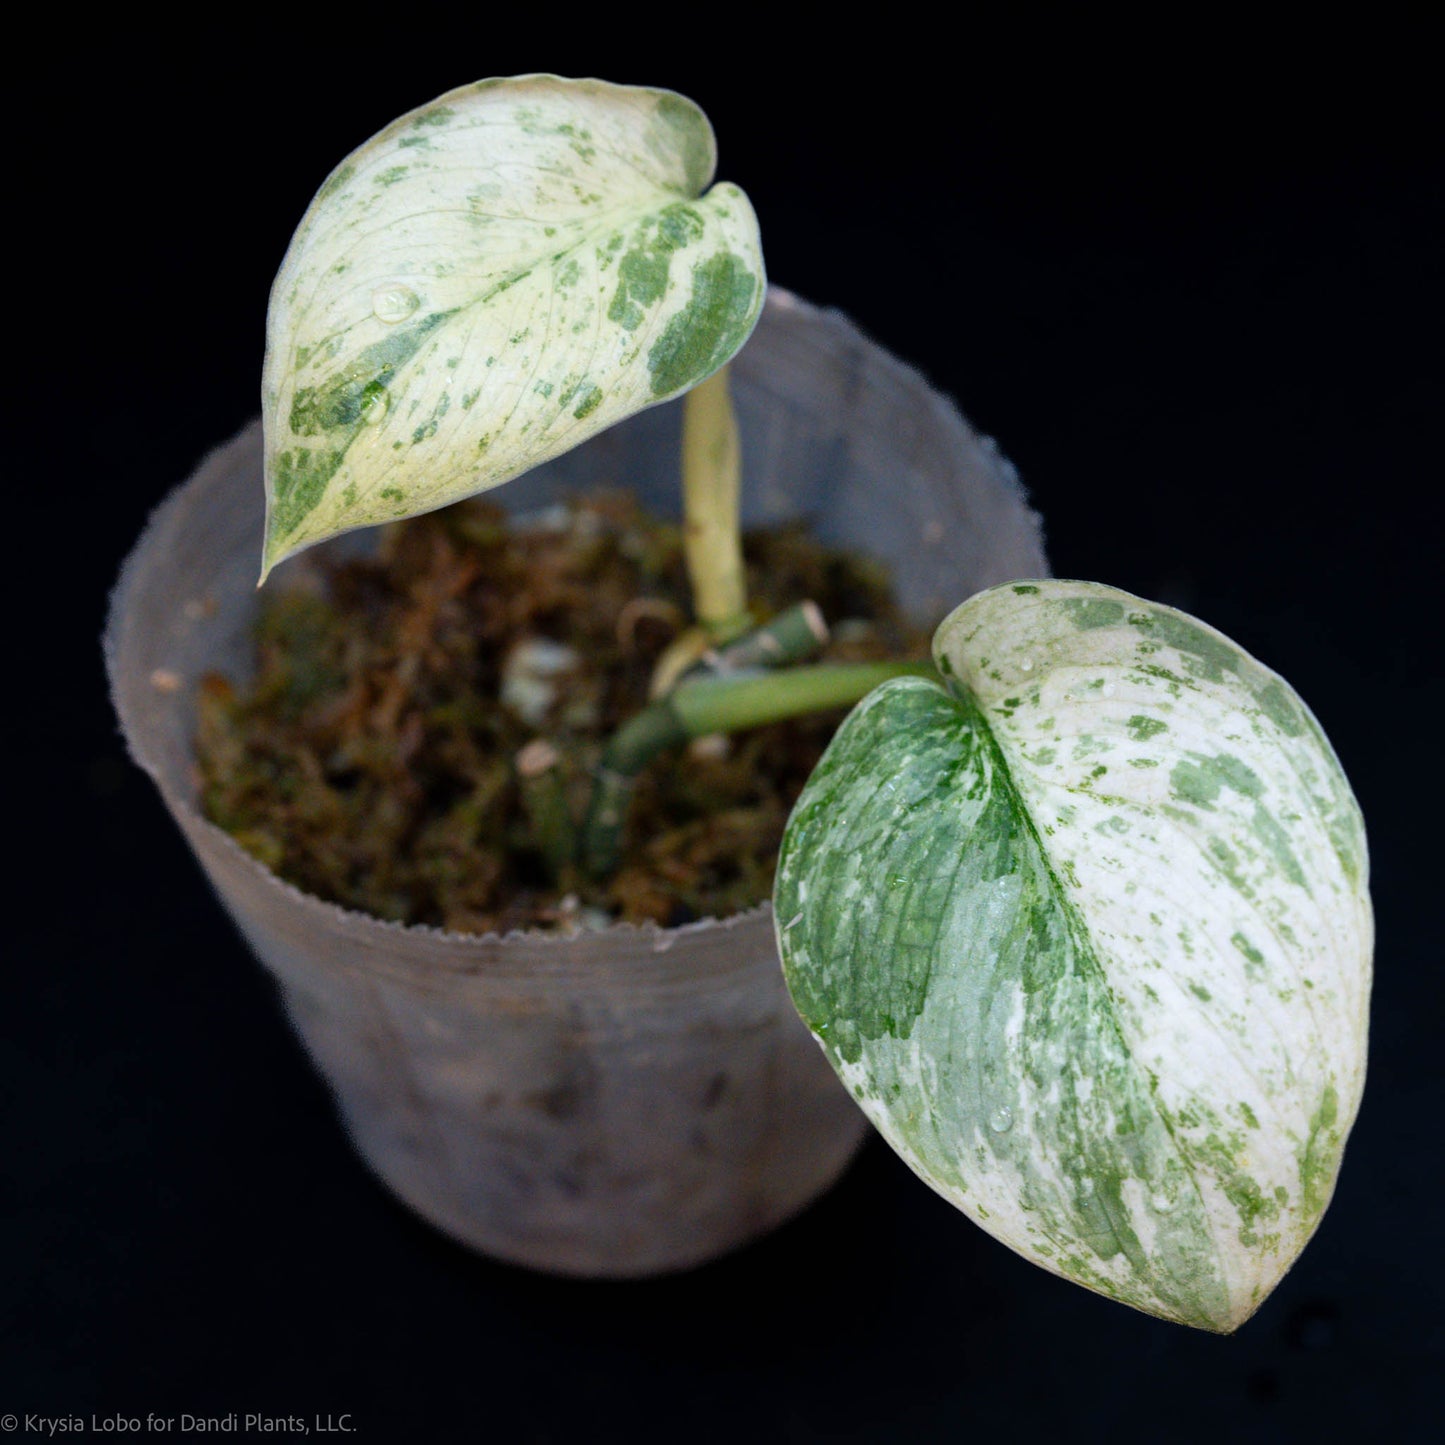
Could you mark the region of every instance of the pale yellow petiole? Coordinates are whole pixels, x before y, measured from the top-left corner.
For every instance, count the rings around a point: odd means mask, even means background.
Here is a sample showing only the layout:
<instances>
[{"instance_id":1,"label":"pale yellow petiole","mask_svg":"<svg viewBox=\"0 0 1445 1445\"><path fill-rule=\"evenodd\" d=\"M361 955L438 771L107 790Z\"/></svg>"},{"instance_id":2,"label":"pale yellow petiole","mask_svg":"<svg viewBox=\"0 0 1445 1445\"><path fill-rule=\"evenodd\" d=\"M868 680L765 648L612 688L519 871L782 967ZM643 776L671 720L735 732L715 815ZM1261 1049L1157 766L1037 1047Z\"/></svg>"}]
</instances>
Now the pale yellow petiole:
<instances>
[{"instance_id":1,"label":"pale yellow petiole","mask_svg":"<svg viewBox=\"0 0 1445 1445\"><path fill-rule=\"evenodd\" d=\"M725 643L750 627L740 530L740 489L741 459L738 427L730 396L729 368L727 364L688 393L684 403L682 457L685 555L698 623L713 644Z\"/></svg>"}]
</instances>

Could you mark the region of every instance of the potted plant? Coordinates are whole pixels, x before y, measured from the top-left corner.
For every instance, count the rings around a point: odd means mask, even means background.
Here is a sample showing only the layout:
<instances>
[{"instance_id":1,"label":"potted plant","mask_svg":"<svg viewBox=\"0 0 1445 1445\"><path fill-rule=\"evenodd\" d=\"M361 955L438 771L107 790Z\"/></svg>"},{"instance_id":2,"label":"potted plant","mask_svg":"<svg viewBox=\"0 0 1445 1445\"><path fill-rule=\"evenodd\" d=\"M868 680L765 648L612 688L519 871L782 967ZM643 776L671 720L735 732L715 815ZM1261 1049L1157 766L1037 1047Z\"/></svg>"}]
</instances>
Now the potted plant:
<instances>
[{"instance_id":1,"label":"potted plant","mask_svg":"<svg viewBox=\"0 0 1445 1445\"><path fill-rule=\"evenodd\" d=\"M1325 1205L1361 1085L1370 923L1358 813L1328 745L1290 689L1201 623L1103 587L1048 582L1016 487L966 430L954 435L1015 552L953 579L955 603L992 581L938 630L935 674L907 665L845 675L818 669L698 669L693 652L737 648L751 663L778 647L736 590L736 447L725 368L762 311L762 262L745 197L711 180L712 138L700 111L668 94L533 77L459 90L395 123L332 174L304 221L274 291L266 381L267 565L324 536L431 507L559 457L590 433L689 387L685 501L702 636L659 675L659 698L616 738L575 843L589 867L608 867L635 763L656 746L866 694L806 789L784 841L775 911L778 945L797 1007L862 1106L924 1179L1037 1262L1138 1307L1209 1328L1231 1328L1252 1310L1302 1247ZM493 1252L558 1269L625 1273L683 1265L767 1227L827 1184L858 1138L852 1107L818 1072L808 1039L755 983L767 915L690 931L598 940L469 941L381 925L289 892L198 818L146 746L134 742L247 934L282 980L296 1023L333 1083L362 1152L423 1213ZM133 562L121 586L110 646L119 704L133 736L152 712L184 747L184 709L166 709L192 665L164 666L141 642L163 636L187 660L218 645L205 608L239 553L179 503L158 519L148 550L180 552L181 591L152 588ZM231 482L256 466L254 436L213 461L199 488L244 531ZM935 518L920 538L920 558L962 538ZM840 475L834 507L857 506Z\"/></svg>"}]
</instances>

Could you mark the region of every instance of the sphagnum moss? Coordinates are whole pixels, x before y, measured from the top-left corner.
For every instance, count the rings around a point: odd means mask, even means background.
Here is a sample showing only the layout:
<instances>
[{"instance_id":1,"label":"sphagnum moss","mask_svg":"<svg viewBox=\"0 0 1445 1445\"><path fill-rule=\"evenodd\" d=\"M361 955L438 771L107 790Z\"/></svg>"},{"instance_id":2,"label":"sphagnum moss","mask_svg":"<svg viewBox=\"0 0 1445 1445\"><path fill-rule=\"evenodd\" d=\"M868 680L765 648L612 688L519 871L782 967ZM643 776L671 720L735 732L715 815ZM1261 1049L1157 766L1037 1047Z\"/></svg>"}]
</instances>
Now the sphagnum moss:
<instances>
[{"instance_id":1,"label":"sphagnum moss","mask_svg":"<svg viewBox=\"0 0 1445 1445\"><path fill-rule=\"evenodd\" d=\"M777 851L789 810L839 719L828 714L698 743L651 763L637 783L622 868L599 883L559 857L548 831L572 826L585 809L594 766L609 735L644 703L652 670L689 615L679 529L642 513L626 495L611 493L513 525L496 505L474 500L389 528L374 558L305 561L295 583L263 592L254 680L245 689L212 675L201 688L199 750L206 813L272 870L309 893L388 919L472 932L574 927L614 919L670 925L738 912L770 897ZM876 565L822 548L797 526L748 537L749 594L760 616L812 599L835 624L824 660L866 661L924 654L927 637L902 618Z\"/></svg>"}]
</instances>

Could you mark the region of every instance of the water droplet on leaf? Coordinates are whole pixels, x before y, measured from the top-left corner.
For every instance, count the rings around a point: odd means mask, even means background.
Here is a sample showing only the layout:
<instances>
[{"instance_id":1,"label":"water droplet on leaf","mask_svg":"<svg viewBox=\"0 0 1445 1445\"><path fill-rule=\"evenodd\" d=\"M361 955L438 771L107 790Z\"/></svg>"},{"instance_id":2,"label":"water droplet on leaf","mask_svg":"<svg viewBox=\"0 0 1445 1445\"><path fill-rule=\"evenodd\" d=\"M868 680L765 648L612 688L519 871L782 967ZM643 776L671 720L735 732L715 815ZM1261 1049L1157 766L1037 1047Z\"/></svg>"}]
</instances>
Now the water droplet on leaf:
<instances>
[{"instance_id":1,"label":"water droplet on leaf","mask_svg":"<svg viewBox=\"0 0 1445 1445\"><path fill-rule=\"evenodd\" d=\"M383 322L394 324L403 320L414 312L420 304L420 299L414 291L403 285L378 287L373 293L372 304L374 315Z\"/></svg>"},{"instance_id":2,"label":"water droplet on leaf","mask_svg":"<svg viewBox=\"0 0 1445 1445\"><path fill-rule=\"evenodd\" d=\"M1013 1123L1013 1111L1008 1105L999 1105L991 1114L989 1120L989 1128L996 1133L1005 1133L1010 1129Z\"/></svg>"}]
</instances>

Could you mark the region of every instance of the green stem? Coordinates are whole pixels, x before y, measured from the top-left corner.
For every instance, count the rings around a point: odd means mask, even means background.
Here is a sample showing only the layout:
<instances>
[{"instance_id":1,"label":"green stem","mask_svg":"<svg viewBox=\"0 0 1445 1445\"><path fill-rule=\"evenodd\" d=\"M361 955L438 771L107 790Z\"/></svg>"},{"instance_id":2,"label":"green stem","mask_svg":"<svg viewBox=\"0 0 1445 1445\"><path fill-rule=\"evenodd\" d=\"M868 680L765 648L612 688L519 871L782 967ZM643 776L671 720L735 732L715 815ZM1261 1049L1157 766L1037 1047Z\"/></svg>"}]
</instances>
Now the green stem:
<instances>
[{"instance_id":1,"label":"green stem","mask_svg":"<svg viewBox=\"0 0 1445 1445\"><path fill-rule=\"evenodd\" d=\"M738 731L800 716L853 705L887 679L905 676L938 677L930 662L893 662L828 664L768 673L726 677L707 677L686 681L625 724L611 739L601 760L581 842L582 865L595 876L605 876L617 866L627 809L638 772L656 755L693 737Z\"/></svg>"},{"instance_id":2,"label":"green stem","mask_svg":"<svg viewBox=\"0 0 1445 1445\"><path fill-rule=\"evenodd\" d=\"M682 474L685 554L698 622L714 643L726 642L748 627L745 575L740 537L740 487L741 459L738 427L730 396L728 365L689 391L684 402L682 446Z\"/></svg>"},{"instance_id":3,"label":"green stem","mask_svg":"<svg viewBox=\"0 0 1445 1445\"><path fill-rule=\"evenodd\" d=\"M665 702L677 717L687 738L739 731L796 717L853 705L882 682L901 676L938 676L930 662L887 662L825 664L746 676L700 678L678 687Z\"/></svg>"}]
</instances>

